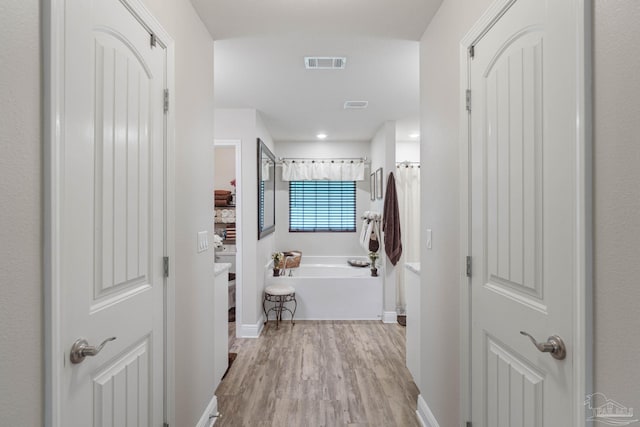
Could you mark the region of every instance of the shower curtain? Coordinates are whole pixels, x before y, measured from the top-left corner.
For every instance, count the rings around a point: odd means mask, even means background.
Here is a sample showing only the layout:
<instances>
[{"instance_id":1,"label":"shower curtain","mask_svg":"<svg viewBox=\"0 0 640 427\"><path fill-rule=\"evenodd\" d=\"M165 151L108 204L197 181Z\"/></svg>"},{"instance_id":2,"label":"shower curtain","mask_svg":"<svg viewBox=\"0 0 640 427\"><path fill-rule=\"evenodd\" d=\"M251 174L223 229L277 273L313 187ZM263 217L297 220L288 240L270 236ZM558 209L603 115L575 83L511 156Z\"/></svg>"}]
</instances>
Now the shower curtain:
<instances>
[{"instance_id":1,"label":"shower curtain","mask_svg":"<svg viewBox=\"0 0 640 427\"><path fill-rule=\"evenodd\" d=\"M406 165L400 164L397 168L396 180L400 217L403 253L399 263L399 268L396 269L397 278L396 295L396 310L398 314L404 315L406 310L405 287L405 273L404 262L420 262L420 168L416 165Z\"/></svg>"}]
</instances>

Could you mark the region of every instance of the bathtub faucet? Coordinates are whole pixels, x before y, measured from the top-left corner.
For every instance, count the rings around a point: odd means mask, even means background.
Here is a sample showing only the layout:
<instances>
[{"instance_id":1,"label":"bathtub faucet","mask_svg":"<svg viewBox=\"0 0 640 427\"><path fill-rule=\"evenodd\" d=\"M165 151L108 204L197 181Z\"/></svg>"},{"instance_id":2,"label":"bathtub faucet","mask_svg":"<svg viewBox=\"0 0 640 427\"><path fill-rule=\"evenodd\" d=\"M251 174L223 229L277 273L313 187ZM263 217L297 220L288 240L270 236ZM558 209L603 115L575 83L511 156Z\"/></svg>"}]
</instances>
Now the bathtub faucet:
<instances>
[{"instance_id":1,"label":"bathtub faucet","mask_svg":"<svg viewBox=\"0 0 640 427\"><path fill-rule=\"evenodd\" d=\"M283 273L282 276L286 276L287 270L287 261L289 258L293 258L294 257L290 255L286 255L284 261ZM293 270L289 269L289 277L291 277L293 276L292 271Z\"/></svg>"}]
</instances>

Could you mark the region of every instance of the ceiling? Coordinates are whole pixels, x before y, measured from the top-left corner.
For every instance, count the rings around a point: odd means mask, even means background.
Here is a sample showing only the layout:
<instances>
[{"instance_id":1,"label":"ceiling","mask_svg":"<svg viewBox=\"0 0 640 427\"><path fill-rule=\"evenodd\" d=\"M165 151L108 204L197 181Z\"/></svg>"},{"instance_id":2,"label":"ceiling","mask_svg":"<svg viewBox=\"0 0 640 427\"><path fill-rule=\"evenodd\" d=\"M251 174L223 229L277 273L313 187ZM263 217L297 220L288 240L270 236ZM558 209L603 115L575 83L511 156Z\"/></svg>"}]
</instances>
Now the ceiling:
<instances>
[{"instance_id":1,"label":"ceiling","mask_svg":"<svg viewBox=\"0 0 640 427\"><path fill-rule=\"evenodd\" d=\"M313 141L317 133L326 133L330 141L355 141L370 140L385 120L407 119L417 122L419 103L419 40L442 0L255 0L191 0L215 40L215 108L254 108L260 111L271 136L277 141ZM305 70L304 56L347 56L345 70ZM343 110L343 103L349 101L370 101L366 110Z\"/></svg>"}]
</instances>

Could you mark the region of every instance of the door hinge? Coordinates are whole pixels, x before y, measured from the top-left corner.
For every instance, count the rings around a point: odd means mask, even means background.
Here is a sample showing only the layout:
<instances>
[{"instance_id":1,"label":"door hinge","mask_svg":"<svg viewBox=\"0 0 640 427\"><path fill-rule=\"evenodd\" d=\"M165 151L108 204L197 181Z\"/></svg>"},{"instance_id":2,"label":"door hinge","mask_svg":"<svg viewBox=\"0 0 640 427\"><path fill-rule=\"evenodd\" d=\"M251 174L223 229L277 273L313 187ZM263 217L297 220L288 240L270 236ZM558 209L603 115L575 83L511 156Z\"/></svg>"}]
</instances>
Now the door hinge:
<instances>
[{"instance_id":1,"label":"door hinge","mask_svg":"<svg viewBox=\"0 0 640 427\"><path fill-rule=\"evenodd\" d=\"M466 275L467 277L471 277L472 273L472 260L471 256L467 256L466 259Z\"/></svg>"},{"instance_id":2,"label":"door hinge","mask_svg":"<svg viewBox=\"0 0 640 427\"><path fill-rule=\"evenodd\" d=\"M472 90L468 89L466 91L466 110L469 112L471 112L471 91Z\"/></svg>"},{"instance_id":3,"label":"door hinge","mask_svg":"<svg viewBox=\"0 0 640 427\"><path fill-rule=\"evenodd\" d=\"M169 257L166 257L166 255L163 259L163 273L165 278L168 278L169 276Z\"/></svg>"},{"instance_id":4,"label":"door hinge","mask_svg":"<svg viewBox=\"0 0 640 427\"><path fill-rule=\"evenodd\" d=\"M473 59L475 55L475 47L476 46L472 45L468 48L468 53L470 58Z\"/></svg>"},{"instance_id":5,"label":"door hinge","mask_svg":"<svg viewBox=\"0 0 640 427\"><path fill-rule=\"evenodd\" d=\"M164 104L164 113L167 113L169 110L169 91L170 90L166 89L164 91L164 96L163 100Z\"/></svg>"},{"instance_id":6,"label":"door hinge","mask_svg":"<svg viewBox=\"0 0 640 427\"><path fill-rule=\"evenodd\" d=\"M151 33L150 36L150 45L152 48L157 46L157 38L155 34L153 33Z\"/></svg>"}]
</instances>

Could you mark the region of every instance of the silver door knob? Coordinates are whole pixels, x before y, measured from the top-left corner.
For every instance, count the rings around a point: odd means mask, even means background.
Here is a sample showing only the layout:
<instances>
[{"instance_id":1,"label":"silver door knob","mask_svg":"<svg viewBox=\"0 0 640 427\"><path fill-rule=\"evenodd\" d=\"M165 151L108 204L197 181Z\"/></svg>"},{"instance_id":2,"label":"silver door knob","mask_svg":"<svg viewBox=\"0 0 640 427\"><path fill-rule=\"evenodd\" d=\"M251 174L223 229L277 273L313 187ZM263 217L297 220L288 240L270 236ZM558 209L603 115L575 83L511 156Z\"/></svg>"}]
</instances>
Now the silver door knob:
<instances>
[{"instance_id":1,"label":"silver door knob","mask_svg":"<svg viewBox=\"0 0 640 427\"><path fill-rule=\"evenodd\" d=\"M76 340L72 346L70 352L70 359L71 363L76 364L80 363L84 360L86 356L94 356L98 354L107 343L116 339L116 337L111 337L106 339L97 347L89 346L87 340L83 338Z\"/></svg>"},{"instance_id":2,"label":"silver door knob","mask_svg":"<svg viewBox=\"0 0 640 427\"><path fill-rule=\"evenodd\" d=\"M562 360L566 358L566 349L565 345L563 341L560 337L556 335L550 336L546 342L539 342L532 336L526 332L520 330L520 334L527 336L540 352L546 352L551 353L551 356L558 360Z\"/></svg>"}]
</instances>

